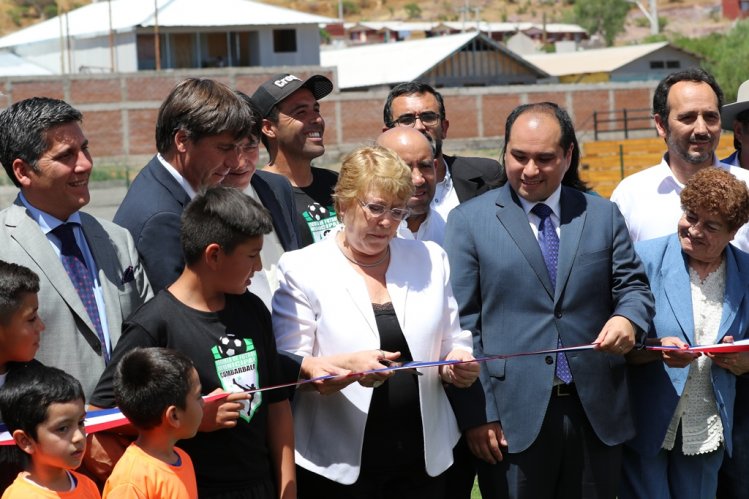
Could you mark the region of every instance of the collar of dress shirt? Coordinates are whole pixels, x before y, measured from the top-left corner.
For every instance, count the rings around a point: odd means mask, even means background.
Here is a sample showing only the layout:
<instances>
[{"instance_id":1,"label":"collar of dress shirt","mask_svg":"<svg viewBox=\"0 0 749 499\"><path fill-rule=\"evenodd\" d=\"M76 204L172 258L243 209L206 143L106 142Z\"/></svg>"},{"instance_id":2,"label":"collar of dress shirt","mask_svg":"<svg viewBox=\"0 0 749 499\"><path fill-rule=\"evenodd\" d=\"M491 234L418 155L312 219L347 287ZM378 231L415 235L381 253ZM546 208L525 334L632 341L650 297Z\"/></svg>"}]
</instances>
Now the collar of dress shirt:
<instances>
[{"instance_id":1,"label":"collar of dress shirt","mask_svg":"<svg viewBox=\"0 0 749 499\"><path fill-rule=\"evenodd\" d=\"M183 188L191 200L196 196L196 192L185 178L168 162L157 152L157 159Z\"/></svg>"},{"instance_id":2,"label":"collar of dress shirt","mask_svg":"<svg viewBox=\"0 0 749 499\"><path fill-rule=\"evenodd\" d=\"M531 202L518 195L522 207L528 217L532 216L538 218L535 214L531 213L532 208L539 203L543 203L550 207L557 220L561 220L561 209L560 205L561 189L561 184L547 199L539 202Z\"/></svg>"},{"instance_id":3,"label":"collar of dress shirt","mask_svg":"<svg viewBox=\"0 0 749 499\"><path fill-rule=\"evenodd\" d=\"M66 220L62 221L51 215L31 205L21 191L19 195L20 200L27 210L29 215L40 227L43 233L46 235L60 225L67 222L81 224L80 212L75 212Z\"/></svg>"}]
</instances>

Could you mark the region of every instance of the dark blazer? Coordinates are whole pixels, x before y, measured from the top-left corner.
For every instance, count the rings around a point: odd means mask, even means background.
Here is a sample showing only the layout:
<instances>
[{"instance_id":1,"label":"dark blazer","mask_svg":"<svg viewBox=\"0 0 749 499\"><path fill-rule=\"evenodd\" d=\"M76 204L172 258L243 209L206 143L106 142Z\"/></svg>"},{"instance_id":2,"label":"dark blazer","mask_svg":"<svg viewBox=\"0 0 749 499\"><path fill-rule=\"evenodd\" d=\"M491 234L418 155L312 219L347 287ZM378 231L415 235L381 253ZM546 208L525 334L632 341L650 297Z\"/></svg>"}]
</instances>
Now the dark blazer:
<instances>
[{"instance_id":1,"label":"dark blazer","mask_svg":"<svg viewBox=\"0 0 749 499\"><path fill-rule=\"evenodd\" d=\"M634 251L623 217L612 202L562 186L559 259L556 290L552 288L541 250L516 195L508 184L452 209L448 219L445 242L451 268L451 281L459 307L462 328L473 331L475 357L556 348L558 335L566 346L592 343L611 315L625 316L643 331L647 331L653 308L653 300L642 265ZM474 423L497 421L502 425L511 453L522 452L534 442L542 426L554 381L555 363L552 356L538 355L497 360L482 364L480 380L484 393L467 401L482 420ZM584 351L567 354L581 403L596 434L607 445L619 444L635 435L630 410L624 357L596 351Z\"/></svg>"},{"instance_id":2,"label":"dark blazer","mask_svg":"<svg viewBox=\"0 0 749 499\"><path fill-rule=\"evenodd\" d=\"M489 190L499 177L500 167L498 161L489 158L453 156L443 155L445 162L453 180L453 185L459 200L461 203L473 198Z\"/></svg>"},{"instance_id":3,"label":"dark blazer","mask_svg":"<svg viewBox=\"0 0 749 499\"><path fill-rule=\"evenodd\" d=\"M289 181L281 175L262 171L257 171L252 175L251 184L260 199L262 205L270 211L273 221L274 229L285 251L295 250L299 248L297 229L295 222L296 210L293 192Z\"/></svg>"},{"instance_id":4,"label":"dark blazer","mask_svg":"<svg viewBox=\"0 0 749 499\"><path fill-rule=\"evenodd\" d=\"M135 178L113 219L114 222L130 231L152 287L155 293L165 288L175 281L182 271L184 263L179 236L180 232L180 218L183 210L190 198L183 188L154 156Z\"/></svg>"},{"instance_id":5,"label":"dark blazer","mask_svg":"<svg viewBox=\"0 0 749 499\"><path fill-rule=\"evenodd\" d=\"M689 270L677 236L675 235L639 242L635 247L644 264L656 302L656 308L651 337L676 336L689 345L695 345L692 302ZM686 384L690 368L670 368L660 361L630 366L630 379L637 436L628 444L643 455L654 456L660 451L667 430ZM749 288L746 284L749 280L749 255L729 244L725 249L726 279L722 318L716 335L710 342L720 343L725 336L730 335L736 340L745 339L749 326ZM711 368L713 388L723 428L726 451L731 455L736 375L714 364Z\"/></svg>"}]
</instances>

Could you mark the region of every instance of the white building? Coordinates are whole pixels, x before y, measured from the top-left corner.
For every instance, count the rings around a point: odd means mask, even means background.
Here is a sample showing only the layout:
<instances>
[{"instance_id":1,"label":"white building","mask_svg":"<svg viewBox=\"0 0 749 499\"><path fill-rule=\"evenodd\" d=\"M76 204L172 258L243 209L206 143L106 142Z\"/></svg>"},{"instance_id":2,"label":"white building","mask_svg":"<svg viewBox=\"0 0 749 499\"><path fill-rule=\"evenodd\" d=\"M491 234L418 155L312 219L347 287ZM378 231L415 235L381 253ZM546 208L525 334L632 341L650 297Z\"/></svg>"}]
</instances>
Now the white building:
<instances>
[{"instance_id":1,"label":"white building","mask_svg":"<svg viewBox=\"0 0 749 499\"><path fill-rule=\"evenodd\" d=\"M154 0L112 0L93 3L0 38L0 49L14 54L55 74L88 72L133 71L155 69L159 60L160 69L241 66L318 65L320 40L318 24L331 23L333 19L303 13L248 0L156 0L157 8ZM159 41L158 48L155 42L157 31Z\"/></svg>"}]
</instances>

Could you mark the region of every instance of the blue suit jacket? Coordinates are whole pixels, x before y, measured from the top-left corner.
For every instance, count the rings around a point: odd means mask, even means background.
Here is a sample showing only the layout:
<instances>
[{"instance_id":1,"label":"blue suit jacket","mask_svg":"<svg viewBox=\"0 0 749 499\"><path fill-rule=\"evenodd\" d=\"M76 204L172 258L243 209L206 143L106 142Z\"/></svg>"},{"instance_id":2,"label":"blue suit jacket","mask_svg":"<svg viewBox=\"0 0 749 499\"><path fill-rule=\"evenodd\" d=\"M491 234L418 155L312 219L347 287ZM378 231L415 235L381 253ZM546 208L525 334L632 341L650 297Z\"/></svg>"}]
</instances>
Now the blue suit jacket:
<instances>
[{"instance_id":1,"label":"blue suit jacket","mask_svg":"<svg viewBox=\"0 0 749 499\"><path fill-rule=\"evenodd\" d=\"M636 249L644 264L655 299L656 309L651 337L676 336L690 345L695 345L691 289L687 263L676 234L669 236L637 243ZM660 449L670 422L686 384L689 368L670 368L660 361L630 367L630 378L637 436L628 444L644 455L655 455ZM719 329L713 341L718 343L727 335L733 336L736 340L744 338L749 322L749 255L729 244L726 249L726 284L722 317ZM733 424L735 389L735 375L713 364L712 369L713 389L723 425L726 450L730 453L732 449L731 435Z\"/></svg>"},{"instance_id":2,"label":"blue suit jacket","mask_svg":"<svg viewBox=\"0 0 749 499\"><path fill-rule=\"evenodd\" d=\"M185 266L179 236L181 215L190 198L182 187L154 156L136 177L116 213L113 221L128 229L132 235L148 277L155 292L167 287L178 278ZM251 181L262 203L271 212L275 230L285 251L298 249L298 238L293 220L296 212L290 184L281 176L264 172L256 172Z\"/></svg>"},{"instance_id":3,"label":"blue suit jacket","mask_svg":"<svg viewBox=\"0 0 749 499\"><path fill-rule=\"evenodd\" d=\"M558 334L567 347L593 342L608 319L614 315L625 316L642 330L647 330L654 303L642 266L634 251L623 218L614 204L562 186L559 260L556 289L552 289L540 248L515 192L507 184L458 206L449 214L445 243L451 267L451 282L459 305L462 328L473 331L475 356L514 353L556 348ZM464 428L485 422L499 421L502 426L511 452L522 452L534 442L542 426L553 386L555 366L553 356L538 355L490 361L482 365L480 380L483 394L468 390L457 417L471 420L460 425ZM567 355L585 413L598 437L608 445L620 444L634 435L630 409L624 357L601 352L585 351Z\"/></svg>"},{"instance_id":4,"label":"blue suit jacket","mask_svg":"<svg viewBox=\"0 0 749 499\"><path fill-rule=\"evenodd\" d=\"M184 261L179 238L181 213L190 200L184 189L154 156L135 178L113 219L114 222L130 231L152 287L155 294L167 287L178 278L184 266Z\"/></svg>"}]
</instances>

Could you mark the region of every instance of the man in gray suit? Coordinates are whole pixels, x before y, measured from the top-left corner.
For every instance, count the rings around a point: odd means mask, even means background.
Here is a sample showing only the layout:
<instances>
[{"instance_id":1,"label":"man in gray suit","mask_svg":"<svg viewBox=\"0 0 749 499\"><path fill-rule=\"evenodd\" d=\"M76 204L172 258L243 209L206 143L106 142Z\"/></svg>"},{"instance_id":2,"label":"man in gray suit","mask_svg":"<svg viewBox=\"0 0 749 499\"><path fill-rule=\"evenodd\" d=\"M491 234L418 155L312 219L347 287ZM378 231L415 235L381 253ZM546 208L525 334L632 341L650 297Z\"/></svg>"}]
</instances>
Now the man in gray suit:
<instances>
[{"instance_id":1,"label":"man in gray suit","mask_svg":"<svg viewBox=\"0 0 749 499\"><path fill-rule=\"evenodd\" d=\"M577 167L575 132L568 114L553 103L520 105L508 116L503 156L507 182L497 190L490 191L453 209L448 219L445 244L451 267L451 282L459 306L462 328L473 331L475 357L596 344L594 350L493 360L482 365L480 381L483 389L458 405L469 448L480 460L478 474L483 498L615 498L620 474L621 444L635 434L629 408L624 356L648 328L654 302L643 269L634 251L623 218L614 204L562 184Z\"/></svg>"},{"instance_id":2,"label":"man in gray suit","mask_svg":"<svg viewBox=\"0 0 749 499\"><path fill-rule=\"evenodd\" d=\"M120 335L121 322L153 294L141 264L132 239L127 231L114 224L79 211L89 200L88 181L93 166L87 140L80 126L81 113L62 100L35 97L15 103L0 114L0 161L9 177L21 190L13 205L0 212L0 259L27 266L40 277L39 314L46 326L37 355L38 360L66 371L81 381L87 398L91 394Z\"/></svg>"}]
</instances>

